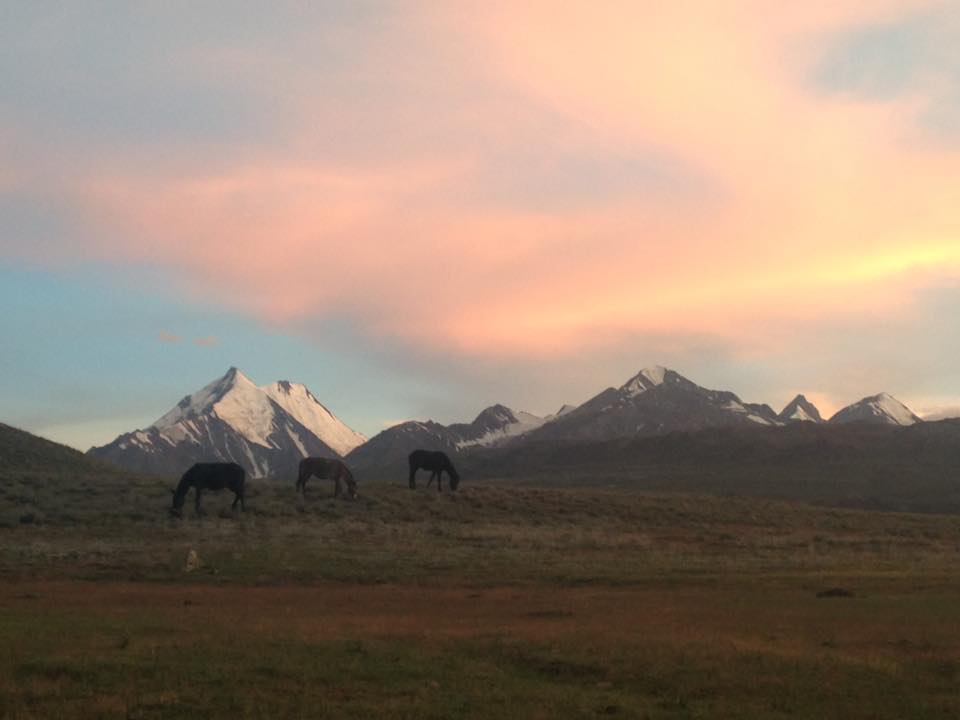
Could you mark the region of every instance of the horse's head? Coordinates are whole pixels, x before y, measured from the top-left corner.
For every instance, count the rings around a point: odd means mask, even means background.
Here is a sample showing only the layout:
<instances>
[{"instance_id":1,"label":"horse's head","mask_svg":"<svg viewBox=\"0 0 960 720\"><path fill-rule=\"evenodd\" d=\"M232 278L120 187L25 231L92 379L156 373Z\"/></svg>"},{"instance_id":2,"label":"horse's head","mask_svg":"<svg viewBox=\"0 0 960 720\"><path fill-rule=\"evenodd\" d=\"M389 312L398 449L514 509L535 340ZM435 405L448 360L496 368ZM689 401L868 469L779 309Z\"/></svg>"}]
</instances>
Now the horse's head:
<instances>
[{"instance_id":1,"label":"horse's head","mask_svg":"<svg viewBox=\"0 0 960 720\"><path fill-rule=\"evenodd\" d=\"M449 485L451 490L456 490L458 487L460 481L460 477L457 471L451 465L448 471L450 478Z\"/></svg>"},{"instance_id":2,"label":"horse's head","mask_svg":"<svg viewBox=\"0 0 960 720\"><path fill-rule=\"evenodd\" d=\"M346 478L347 492L348 499L355 500L358 496L357 483L351 476Z\"/></svg>"},{"instance_id":3,"label":"horse's head","mask_svg":"<svg viewBox=\"0 0 960 720\"><path fill-rule=\"evenodd\" d=\"M184 496L178 496L176 489L171 489L172 499L172 504L169 512L172 517L182 517L182 509L184 502Z\"/></svg>"}]
</instances>

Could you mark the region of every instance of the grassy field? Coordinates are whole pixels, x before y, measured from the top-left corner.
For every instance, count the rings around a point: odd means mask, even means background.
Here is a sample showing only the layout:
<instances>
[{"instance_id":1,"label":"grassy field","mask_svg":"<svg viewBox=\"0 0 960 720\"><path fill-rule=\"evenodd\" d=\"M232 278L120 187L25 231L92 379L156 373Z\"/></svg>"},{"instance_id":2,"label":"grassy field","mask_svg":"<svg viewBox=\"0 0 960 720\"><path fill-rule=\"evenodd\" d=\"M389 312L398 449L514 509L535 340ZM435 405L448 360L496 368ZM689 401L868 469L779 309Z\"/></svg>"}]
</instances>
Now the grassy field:
<instances>
[{"instance_id":1,"label":"grassy field","mask_svg":"<svg viewBox=\"0 0 960 720\"><path fill-rule=\"evenodd\" d=\"M0 717L312 717L481 718L485 717L812 718L954 718L960 716L960 581L955 570L960 552L960 517L835 510L753 499L634 493L624 490L465 484L457 495L407 490L402 483L363 486L359 501L333 501L329 484L314 483L301 503L289 484L251 483L247 514L232 515L228 494L207 496L205 517L167 518L170 480L99 476L69 478L7 472L0 484L0 647Z\"/></svg>"}]
</instances>

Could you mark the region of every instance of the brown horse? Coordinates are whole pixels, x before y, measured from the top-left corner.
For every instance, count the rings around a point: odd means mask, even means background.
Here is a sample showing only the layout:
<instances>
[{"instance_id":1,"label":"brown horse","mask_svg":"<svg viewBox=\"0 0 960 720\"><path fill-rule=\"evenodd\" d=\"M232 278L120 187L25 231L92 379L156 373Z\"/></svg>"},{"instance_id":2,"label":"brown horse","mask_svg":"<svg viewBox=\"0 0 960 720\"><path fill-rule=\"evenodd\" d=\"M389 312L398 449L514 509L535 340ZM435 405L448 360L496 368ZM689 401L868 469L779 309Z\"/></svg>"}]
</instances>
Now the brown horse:
<instances>
[{"instance_id":1,"label":"brown horse","mask_svg":"<svg viewBox=\"0 0 960 720\"><path fill-rule=\"evenodd\" d=\"M442 490L442 473L446 471L449 476L449 485L451 490L456 490L460 481L460 477L449 458L445 453L438 451L429 451L420 449L414 451L408 456L409 470L409 487L414 490L416 486L415 480L416 472L420 469L425 469L431 471L431 475L427 487L436 478L438 492Z\"/></svg>"},{"instance_id":2,"label":"brown horse","mask_svg":"<svg viewBox=\"0 0 960 720\"><path fill-rule=\"evenodd\" d=\"M308 457L300 460L296 490L305 495L305 486L308 479L313 476L323 479L331 479L335 481L334 497L339 497L343 489L342 483L346 484L349 498L353 499L357 497L357 485L351 472L345 463L338 459L331 459L316 457Z\"/></svg>"}]
</instances>

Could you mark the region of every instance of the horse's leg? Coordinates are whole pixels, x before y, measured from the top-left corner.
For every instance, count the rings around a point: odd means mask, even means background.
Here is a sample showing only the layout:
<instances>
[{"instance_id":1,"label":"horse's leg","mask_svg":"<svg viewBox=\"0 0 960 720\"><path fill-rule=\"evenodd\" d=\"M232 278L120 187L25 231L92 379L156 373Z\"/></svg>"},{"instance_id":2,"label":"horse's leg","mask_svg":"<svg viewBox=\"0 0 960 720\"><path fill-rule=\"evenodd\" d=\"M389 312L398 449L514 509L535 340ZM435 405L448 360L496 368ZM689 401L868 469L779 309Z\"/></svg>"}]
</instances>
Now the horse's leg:
<instances>
[{"instance_id":1,"label":"horse's leg","mask_svg":"<svg viewBox=\"0 0 960 720\"><path fill-rule=\"evenodd\" d=\"M301 468L298 473L297 487L297 491L304 495L305 495L305 487L306 481L309 477L310 473Z\"/></svg>"},{"instance_id":2,"label":"horse's leg","mask_svg":"<svg viewBox=\"0 0 960 720\"><path fill-rule=\"evenodd\" d=\"M341 475L337 474L334 478L335 486L334 493L334 497L339 498L342 492L342 488Z\"/></svg>"},{"instance_id":3,"label":"horse's leg","mask_svg":"<svg viewBox=\"0 0 960 720\"><path fill-rule=\"evenodd\" d=\"M202 515L201 500L201 489L198 484L195 488L195 511L197 515Z\"/></svg>"},{"instance_id":4,"label":"horse's leg","mask_svg":"<svg viewBox=\"0 0 960 720\"><path fill-rule=\"evenodd\" d=\"M416 485L415 484L415 477L417 469L415 465L411 463L410 467L409 482L409 489L415 489Z\"/></svg>"},{"instance_id":5,"label":"horse's leg","mask_svg":"<svg viewBox=\"0 0 960 720\"><path fill-rule=\"evenodd\" d=\"M443 471L441 471L443 470L437 471L437 490L439 494L442 490L442 477Z\"/></svg>"}]
</instances>

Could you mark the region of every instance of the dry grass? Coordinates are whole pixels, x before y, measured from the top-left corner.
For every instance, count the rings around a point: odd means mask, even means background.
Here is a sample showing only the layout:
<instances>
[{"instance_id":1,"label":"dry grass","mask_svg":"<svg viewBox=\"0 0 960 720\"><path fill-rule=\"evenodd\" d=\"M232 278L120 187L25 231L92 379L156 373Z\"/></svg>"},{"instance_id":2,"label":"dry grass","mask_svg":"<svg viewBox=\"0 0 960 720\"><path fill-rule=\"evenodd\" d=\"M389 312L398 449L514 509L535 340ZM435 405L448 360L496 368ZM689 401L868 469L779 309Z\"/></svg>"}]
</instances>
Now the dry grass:
<instances>
[{"instance_id":1,"label":"dry grass","mask_svg":"<svg viewBox=\"0 0 960 720\"><path fill-rule=\"evenodd\" d=\"M205 498L206 517L168 518L169 480L78 479L65 490L23 482L3 485L7 496L21 499L6 512L6 529L0 528L0 577L181 581L186 553L195 548L206 567L193 575L207 581L251 583L331 581L497 584L543 582L554 584L635 583L653 577L724 573L803 574L909 572L950 572L960 544L960 517L824 509L755 499L643 494L617 490L517 488L493 484L441 495L424 489L412 492L400 484L369 486L357 502L332 500L328 485L314 484L304 504L287 485L253 483L246 514L230 514L228 493Z\"/></svg>"},{"instance_id":2,"label":"dry grass","mask_svg":"<svg viewBox=\"0 0 960 720\"><path fill-rule=\"evenodd\" d=\"M960 675L960 631L955 584L909 589L893 581L847 600L818 600L812 591L787 583L732 582L695 583L675 588L475 588L337 584L312 587L230 587L38 582L0 586L0 633L8 652L0 663L0 699L8 717L364 716L405 717L584 717L611 714L633 717L749 717L948 718L960 711L954 684Z\"/></svg>"},{"instance_id":3,"label":"dry grass","mask_svg":"<svg viewBox=\"0 0 960 720\"><path fill-rule=\"evenodd\" d=\"M230 515L228 495L208 497L206 518L167 519L168 480L85 478L39 485L23 477L3 481L0 502L0 646L0 717L593 717L954 718L960 713L956 684L960 677L960 584L955 573L960 537L960 518L831 510L759 500L644 494L610 490L465 485L458 495L408 490L400 484L365 487L359 502L333 501L329 486L317 483L303 504L286 485L253 484L246 515ZM832 586L846 589L853 597L817 598ZM187 572L185 559L192 548L203 565Z\"/></svg>"}]
</instances>

